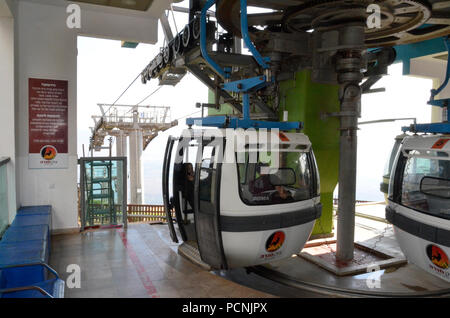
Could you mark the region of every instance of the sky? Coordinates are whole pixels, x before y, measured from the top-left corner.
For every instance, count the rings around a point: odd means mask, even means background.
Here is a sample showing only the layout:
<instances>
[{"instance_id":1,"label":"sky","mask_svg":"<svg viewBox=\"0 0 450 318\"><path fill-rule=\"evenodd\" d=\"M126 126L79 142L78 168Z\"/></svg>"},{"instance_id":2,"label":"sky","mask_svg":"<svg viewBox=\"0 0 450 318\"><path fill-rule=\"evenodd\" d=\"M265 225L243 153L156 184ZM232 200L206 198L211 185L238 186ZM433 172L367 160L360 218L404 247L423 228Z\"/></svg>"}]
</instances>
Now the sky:
<instances>
[{"instance_id":1,"label":"sky","mask_svg":"<svg viewBox=\"0 0 450 318\"><path fill-rule=\"evenodd\" d=\"M392 65L389 69L389 76L385 76L373 87L386 87L386 92L362 95L362 115L360 122L373 120L412 117L417 118L418 123L427 123L431 121L431 107L427 104L432 86L432 80L407 76L402 76L402 63ZM389 158L394 142L395 136L400 135L402 126L409 126L413 121L400 121L396 122L372 124L368 125L361 125L358 134L357 200L384 201L383 195L379 190L379 186L382 181L385 164Z\"/></svg>"},{"instance_id":2,"label":"sky","mask_svg":"<svg viewBox=\"0 0 450 318\"><path fill-rule=\"evenodd\" d=\"M101 114L97 103L112 104L127 87L155 56L163 45L164 39L161 27L159 27L159 41L156 45L141 44L135 49L121 48L120 41L107 40L84 37L78 37L78 156L82 157L83 143L87 152L91 132L90 128L95 124L90 116ZM195 107L196 102L206 103L208 99L208 89L189 72L177 86L164 86L142 105L163 106L171 107L171 120L182 118L179 125L161 134L152 141L143 154L144 194L144 204L162 204L161 182L162 162L168 135L178 136L185 126L183 118L200 110ZM432 80L402 76L402 64L395 64L389 68L389 74L377 83L374 87L385 87L387 92L362 95L362 121L393 118L416 117L419 122L431 122L431 109L426 103L429 98ZM410 125L409 121L362 125L358 133L358 159L357 200L378 201L384 200L383 194L379 190L379 185L382 180L385 163L388 159L393 145L395 136L401 133L401 126ZM136 104L158 88L158 80L153 80L145 85L138 79L118 102L120 104ZM186 14L174 13L178 30L182 29L188 18ZM187 1L184 1L177 6L187 6ZM174 29L171 15L170 20Z\"/></svg>"}]
</instances>

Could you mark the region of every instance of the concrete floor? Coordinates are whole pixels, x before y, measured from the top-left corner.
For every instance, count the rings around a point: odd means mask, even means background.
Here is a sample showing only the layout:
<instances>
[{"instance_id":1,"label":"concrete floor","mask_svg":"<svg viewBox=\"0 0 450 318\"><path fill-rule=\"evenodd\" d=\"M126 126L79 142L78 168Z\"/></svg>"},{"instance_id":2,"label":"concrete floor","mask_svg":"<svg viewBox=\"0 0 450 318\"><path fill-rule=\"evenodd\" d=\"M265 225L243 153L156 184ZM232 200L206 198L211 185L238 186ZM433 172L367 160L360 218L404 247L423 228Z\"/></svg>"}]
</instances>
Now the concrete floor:
<instances>
[{"instance_id":1,"label":"concrete floor","mask_svg":"<svg viewBox=\"0 0 450 318\"><path fill-rule=\"evenodd\" d=\"M72 264L79 265L81 270L81 288L65 288L65 298L109 298L113 297L128 298L210 298L266 298L274 296L233 282L213 273L205 271L177 254L176 250L177 246L170 241L166 225L131 224L127 230L119 229L100 230L79 234L54 236L52 240L52 247L50 263L65 281L68 277L67 267Z\"/></svg>"},{"instance_id":2,"label":"concrete floor","mask_svg":"<svg viewBox=\"0 0 450 318\"><path fill-rule=\"evenodd\" d=\"M81 288L66 288L65 297L72 298L132 297L137 298L150 297L173 298L253 298L290 297L334 297L333 293L325 294L310 290L300 289L268 279L242 269L209 272L192 263L177 253L178 244L173 244L169 237L167 225L131 224L127 230L121 229L100 230L78 234L54 236L52 240L52 252L50 262L65 281L68 276L67 267L71 264L78 264L81 270ZM412 264L383 269L374 273L366 273L343 277L338 277L301 257L297 256L286 260L265 265L264 268L274 273L280 273L289 277L294 281L304 281L341 288L383 292L409 293L440 290L450 288L450 284L423 271ZM355 236L357 242L384 253L398 257L403 257L394 235L391 225L357 216ZM379 205L359 206L356 211L378 217L384 217L384 205ZM369 278L373 282L379 281L379 287L370 287L367 283Z\"/></svg>"}]
</instances>

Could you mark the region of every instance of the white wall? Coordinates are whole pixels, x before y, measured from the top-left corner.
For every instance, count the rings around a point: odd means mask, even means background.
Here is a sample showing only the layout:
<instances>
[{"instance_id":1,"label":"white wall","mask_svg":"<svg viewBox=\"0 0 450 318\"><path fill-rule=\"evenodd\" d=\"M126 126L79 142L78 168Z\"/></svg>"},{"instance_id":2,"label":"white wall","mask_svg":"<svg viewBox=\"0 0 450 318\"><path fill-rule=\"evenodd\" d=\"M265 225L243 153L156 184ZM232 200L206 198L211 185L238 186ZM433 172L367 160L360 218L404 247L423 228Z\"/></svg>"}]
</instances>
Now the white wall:
<instances>
[{"instance_id":1,"label":"white wall","mask_svg":"<svg viewBox=\"0 0 450 318\"><path fill-rule=\"evenodd\" d=\"M139 17L127 16L111 13L104 13L100 11L91 11L82 9L81 27L80 34L109 39L119 39L124 41L144 43L155 43L157 40L157 20L145 17Z\"/></svg>"},{"instance_id":2,"label":"white wall","mask_svg":"<svg viewBox=\"0 0 450 318\"><path fill-rule=\"evenodd\" d=\"M139 16L116 14L122 10L115 11L107 10L103 12L97 7L91 10L91 6L82 6L81 16L82 26L81 30L66 28L67 15L66 8L67 2L63 1L39 0L16 0L15 17L15 55L16 95L16 174L18 205L33 205L50 204L53 208L53 228L59 230L76 228L78 207L77 198L77 57L77 34L106 37L114 39L127 40L135 40L154 44L157 40L157 19L148 17L144 20ZM57 170L36 170L28 169L28 81L29 77L68 80L69 84L69 111L68 115L69 135L69 168Z\"/></svg>"},{"instance_id":3,"label":"white wall","mask_svg":"<svg viewBox=\"0 0 450 318\"><path fill-rule=\"evenodd\" d=\"M77 132L76 121L76 78L77 67L76 58L76 32L66 28L66 16L64 7L37 4L20 1L17 8L16 17L16 56L18 84L17 90L18 98L16 106L17 114L17 166L16 175L18 185L17 189L20 205L37 205L50 204L53 208L53 225L55 229L72 228L77 227L77 169L76 136ZM58 170L28 170L28 82L29 77L65 80L69 80L69 112L68 116L69 126L69 168Z\"/></svg>"},{"instance_id":4,"label":"white wall","mask_svg":"<svg viewBox=\"0 0 450 318\"><path fill-rule=\"evenodd\" d=\"M15 167L16 161L15 138L14 101L14 21L5 1L0 1L0 92L0 134L1 138L0 145L0 156L12 158L8 164L7 173L8 194L9 216L11 222L14 217L17 208L16 204L15 183Z\"/></svg>"}]
</instances>

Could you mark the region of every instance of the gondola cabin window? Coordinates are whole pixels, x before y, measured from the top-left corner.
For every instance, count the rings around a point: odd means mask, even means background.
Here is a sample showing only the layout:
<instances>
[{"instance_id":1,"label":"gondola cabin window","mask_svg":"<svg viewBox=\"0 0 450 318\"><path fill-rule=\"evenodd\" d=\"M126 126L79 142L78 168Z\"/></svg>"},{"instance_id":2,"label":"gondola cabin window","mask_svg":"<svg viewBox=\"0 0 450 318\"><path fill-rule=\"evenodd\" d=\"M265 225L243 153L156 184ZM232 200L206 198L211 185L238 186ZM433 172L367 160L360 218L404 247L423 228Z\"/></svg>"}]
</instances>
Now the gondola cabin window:
<instances>
[{"instance_id":1,"label":"gondola cabin window","mask_svg":"<svg viewBox=\"0 0 450 318\"><path fill-rule=\"evenodd\" d=\"M260 205L289 203L311 199L315 195L316 189L312 178L313 170L311 158L309 153L301 152L255 152L249 154L250 150L244 154L238 154L237 158L245 158L245 160L238 160L238 165L240 188L240 196L244 203L251 205Z\"/></svg>"},{"instance_id":2,"label":"gondola cabin window","mask_svg":"<svg viewBox=\"0 0 450 318\"><path fill-rule=\"evenodd\" d=\"M203 149L203 154L200 168L199 193L199 197L201 201L205 201L209 202L214 203L214 197L216 182L215 182L217 175L217 163L215 160L215 147L209 146L205 146Z\"/></svg>"},{"instance_id":3,"label":"gondola cabin window","mask_svg":"<svg viewBox=\"0 0 450 318\"><path fill-rule=\"evenodd\" d=\"M450 159L448 153L434 151L428 154L428 158L419 152L412 150L408 155L405 165L401 190L401 204L405 206L424 213L448 219L450 219Z\"/></svg>"}]
</instances>

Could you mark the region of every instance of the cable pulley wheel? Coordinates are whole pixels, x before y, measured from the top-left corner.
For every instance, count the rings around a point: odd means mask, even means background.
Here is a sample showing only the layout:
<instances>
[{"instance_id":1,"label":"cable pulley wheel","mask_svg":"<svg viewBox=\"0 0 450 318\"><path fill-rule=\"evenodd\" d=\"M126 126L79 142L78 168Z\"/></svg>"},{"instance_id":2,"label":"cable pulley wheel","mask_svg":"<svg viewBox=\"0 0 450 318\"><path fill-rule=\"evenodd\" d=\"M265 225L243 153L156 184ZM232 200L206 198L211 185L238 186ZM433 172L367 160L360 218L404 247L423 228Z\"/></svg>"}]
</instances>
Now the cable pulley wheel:
<instances>
[{"instance_id":1,"label":"cable pulley wheel","mask_svg":"<svg viewBox=\"0 0 450 318\"><path fill-rule=\"evenodd\" d=\"M173 46L173 50L174 56L177 56L180 52L181 54L181 49L182 45L181 43L182 41L179 35L177 35L174 39Z\"/></svg>"},{"instance_id":2,"label":"cable pulley wheel","mask_svg":"<svg viewBox=\"0 0 450 318\"><path fill-rule=\"evenodd\" d=\"M248 0L248 6L255 6L272 9L272 12L249 14L248 19L252 38L257 41L259 36L278 29L290 33L305 32L321 28L335 28L350 23L357 22L366 24L365 39L367 47L373 47L390 46L418 42L450 34L450 9L446 0L316 0L290 1L291 5L284 1L279 3L269 0ZM222 27L240 37L240 13L239 0L220 0L217 6L217 18ZM369 23L374 17L375 8L377 8L380 19L374 24Z\"/></svg>"},{"instance_id":3,"label":"cable pulley wheel","mask_svg":"<svg viewBox=\"0 0 450 318\"><path fill-rule=\"evenodd\" d=\"M185 48L189 46L190 42L191 35L190 28L189 24L187 24L183 30L182 37L182 43Z\"/></svg>"},{"instance_id":4,"label":"cable pulley wheel","mask_svg":"<svg viewBox=\"0 0 450 318\"><path fill-rule=\"evenodd\" d=\"M198 40L200 37L200 20L197 16L197 18L195 18L192 24L192 33L193 39Z\"/></svg>"},{"instance_id":5,"label":"cable pulley wheel","mask_svg":"<svg viewBox=\"0 0 450 318\"><path fill-rule=\"evenodd\" d=\"M170 46L166 46L163 51L163 55L164 63L167 64L170 62L171 55L171 51L169 47Z\"/></svg>"}]
</instances>

